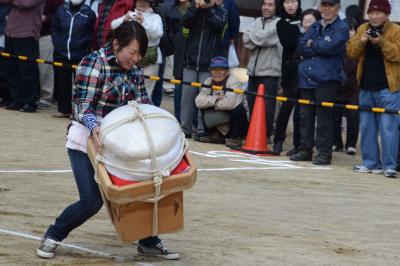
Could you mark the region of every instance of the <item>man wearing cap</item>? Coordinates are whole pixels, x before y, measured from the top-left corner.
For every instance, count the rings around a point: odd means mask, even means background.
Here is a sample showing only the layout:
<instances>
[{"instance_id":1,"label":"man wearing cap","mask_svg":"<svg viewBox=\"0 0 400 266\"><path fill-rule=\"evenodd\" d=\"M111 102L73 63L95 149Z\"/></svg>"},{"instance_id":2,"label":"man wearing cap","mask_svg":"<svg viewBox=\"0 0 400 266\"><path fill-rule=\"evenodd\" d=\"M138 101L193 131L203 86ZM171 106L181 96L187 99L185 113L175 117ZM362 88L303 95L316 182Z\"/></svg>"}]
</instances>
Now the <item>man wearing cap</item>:
<instances>
[{"instance_id":1,"label":"man wearing cap","mask_svg":"<svg viewBox=\"0 0 400 266\"><path fill-rule=\"evenodd\" d=\"M358 28L357 33L350 41L347 48L347 52L348 56L358 60L357 78L360 88L360 105L370 108L375 107L396 110L400 110L400 27L388 19L391 12L391 6L388 0L372 0L367 11L370 22L365 23ZM360 111L361 133L361 141L362 161L361 165L353 167L354 171L365 173L384 173L386 177L396 177L396 170L399 139L399 129L400 119L398 115L393 115L384 113L380 114L370 112ZM382 153L381 155L378 140L378 133L381 133L381 145Z\"/></svg>"},{"instance_id":2,"label":"man wearing cap","mask_svg":"<svg viewBox=\"0 0 400 266\"><path fill-rule=\"evenodd\" d=\"M298 70L299 81L298 86L301 92L301 98L313 101L317 103L326 102L334 102L337 90L340 83L344 81L343 68L343 59L346 49L346 43L349 37L349 30L347 25L340 19L338 15L340 8L340 0L322 0L320 6L322 20L315 22L301 39L299 45L299 52L303 60L300 64ZM314 159L312 164L319 165L328 165L331 161L333 138L333 109L324 107L316 107L309 105L301 105L300 110L300 128L301 136L300 149L298 153L292 155L290 159L296 161L311 161L313 152L315 124L315 115L317 120L316 138L315 142L318 153Z\"/></svg>"},{"instance_id":3,"label":"man wearing cap","mask_svg":"<svg viewBox=\"0 0 400 266\"><path fill-rule=\"evenodd\" d=\"M240 146L242 140L246 134L248 125L245 108L242 103L242 94L238 94L233 92L218 90L218 91L203 87L200 91L195 100L196 106L202 112L202 116L204 120L205 131L206 135L199 138L200 142L213 143L220 143L230 147ZM217 56L211 59L210 66L211 76L203 83L207 85L212 85L235 89L241 88L241 83L234 76L229 74L229 65L226 57ZM205 112L212 112L212 121L206 121L210 118Z\"/></svg>"}]
</instances>

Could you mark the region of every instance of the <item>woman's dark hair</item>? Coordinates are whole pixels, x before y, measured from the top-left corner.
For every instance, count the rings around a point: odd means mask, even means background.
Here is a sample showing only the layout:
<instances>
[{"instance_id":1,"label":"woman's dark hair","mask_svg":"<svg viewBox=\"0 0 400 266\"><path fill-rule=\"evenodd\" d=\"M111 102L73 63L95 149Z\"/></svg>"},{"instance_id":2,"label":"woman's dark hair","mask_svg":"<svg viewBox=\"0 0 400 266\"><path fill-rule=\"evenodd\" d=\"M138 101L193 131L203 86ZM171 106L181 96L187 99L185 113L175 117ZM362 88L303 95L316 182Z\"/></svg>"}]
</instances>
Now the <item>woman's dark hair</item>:
<instances>
[{"instance_id":1,"label":"woman's dark hair","mask_svg":"<svg viewBox=\"0 0 400 266\"><path fill-rule=\"evenodd\" d=\"M110 40L111 44L114 40L118 41L119 50L128 45L132 40L136 40L139 44L139 51L142 57L144 57L146 53L148 45L148 40L147 35L145 30L141 24L135 21L125 21L113 31Z\"/></svg>"},{"instance_id":2,"label":"woman's dark hair","mask_svg":"<svg viewBox=\"0 0 400 266\"><path fill-rule=\"evenodd\" d=\"M361 9L360 8L358 5L351 5L347 7L345 11L346 18L354 18L357 22L358 24L362 24L364 21Z\"/></svg>"},{"instance_id":3,"label":"woman's dark hair","mask_svg":"<svg viewBox=\"0 0 400 266\"><path fill-rule=\"evenodd\" d=\"M356 19L351 17L348 17L342 20L348 25L348 26L350 30L357 30L357 29L359 25Z\"/></svg>"},{"instance_id":4,"label":"woman's dark hair","mask_svg":"<svg viewBox=\"0 0 400 266\"><path fill-rule=\"evenodd\" d=\"M179 6L180 2L180 0L175 0L174 6ZM192 2L192 0L188 0L188 2Z\"/></svg>"},{"instance_id":5,"label":"woman's dark hair","mask_svg":"<svg viewBox=\"0 0 400 266\"><path fill-rule=\"evenodd\" d=\"M286 0L280 0L279 3L279 7L280 11L279 16L282 18L286 19L286 18L294 20L300 20L302 12L301 5L301 0L297 0L298 4L298 7L294 16L289 15L285 10L284 5L284 1Z\"/></svg>"},{"instance_id":6,"label":"woman's dark hair","mask_svg":"<svg viewBox=\"0 0 400 266\"><path fill-rule=\"evenodd\" d=\"M314 16L314 17L317 21L322 19L322 17L320 11L315 9L306 9L301 15L301 22L303 22L303 18L308 15L310 15Z\"/></svg>"}]
</instances>

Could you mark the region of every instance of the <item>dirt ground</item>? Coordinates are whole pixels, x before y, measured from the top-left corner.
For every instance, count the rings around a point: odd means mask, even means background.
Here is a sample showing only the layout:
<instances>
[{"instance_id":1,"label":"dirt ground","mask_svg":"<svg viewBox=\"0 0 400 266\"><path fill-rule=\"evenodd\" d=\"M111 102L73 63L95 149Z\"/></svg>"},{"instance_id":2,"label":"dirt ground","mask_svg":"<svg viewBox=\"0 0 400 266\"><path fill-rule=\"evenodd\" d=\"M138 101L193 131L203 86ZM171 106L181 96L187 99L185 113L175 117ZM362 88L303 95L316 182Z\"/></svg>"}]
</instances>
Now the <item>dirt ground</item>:
<instances>
[{"instance_id":1,"label":"dirt ground","mask_svg":"<svg viewBox=\"0 0 400 266\"><path fill-rule=\"evenodd\" d=\"M0 110L0 265L386 265L400 265L400 199L399 180L386 178L382 175L353 173L351 166L360 162L360 156L349 156L343 153L334 153L333 165L326 167L314 167L311 163L290 162L286 156L260 158L232 153L223 145L208 145L190 141L190 149L199 168L197 184L184 194L185 227L182 231L162 236L169 248L180 252L182 257L180 261L170 262L144 259L136 256L136 244L120 245L105 208L84 225L72 232L63 245L57 249L57 256L51 260L38 259L35 255L35 250L44 231L60 212L77 198L77 192L64 146L66 127L69 121L51 118L55 111L55 107L33 114ZM167 98L167 106L171 107L171 99Z\"/></svg>"}]
</instances>

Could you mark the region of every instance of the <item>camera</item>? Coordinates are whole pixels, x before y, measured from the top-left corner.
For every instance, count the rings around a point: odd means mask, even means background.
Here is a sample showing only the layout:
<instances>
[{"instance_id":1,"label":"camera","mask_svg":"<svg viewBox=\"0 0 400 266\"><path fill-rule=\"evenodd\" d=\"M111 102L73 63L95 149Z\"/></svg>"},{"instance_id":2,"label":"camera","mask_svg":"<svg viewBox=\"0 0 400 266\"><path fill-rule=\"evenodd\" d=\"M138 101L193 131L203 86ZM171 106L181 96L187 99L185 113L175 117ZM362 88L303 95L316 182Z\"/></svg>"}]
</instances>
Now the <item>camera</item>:
<instances>
[{"instance_id":1,"label":"camera","mask_svg":"<svg viewBox=\"0 0 400 266\"><path fill-rule=\"evenodd\" d=\"M368 35L372 38L376 38L380 36L381 34L382 36L382 31L381 29L371 28L370 29L368 33Z\"/></svg>"}]
</instances>

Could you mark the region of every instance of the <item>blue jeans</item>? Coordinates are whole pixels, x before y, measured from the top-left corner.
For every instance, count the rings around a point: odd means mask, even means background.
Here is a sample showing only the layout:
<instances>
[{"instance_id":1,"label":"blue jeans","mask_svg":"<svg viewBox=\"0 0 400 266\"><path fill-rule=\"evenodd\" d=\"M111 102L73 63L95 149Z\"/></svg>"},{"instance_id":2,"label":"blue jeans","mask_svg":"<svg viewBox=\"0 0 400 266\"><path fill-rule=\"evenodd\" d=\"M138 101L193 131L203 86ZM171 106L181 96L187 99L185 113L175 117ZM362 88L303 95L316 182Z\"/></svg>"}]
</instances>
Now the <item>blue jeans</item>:
<instances>
[{"instance_id":1,"label":"blue jeans","mask_svg":"<svg viewBox=\"0 0 400 266\"><path fill-rule=\"evenodd\" d=\"M71 231L81 225L94 215L101 209L103 202L99 188L94 178L95 173L89 158L87 154L76 150L68 149L68 153L76 183L78 188L80 199L66 208L56 220L54 225L50 225L45 235L45 236L57 241L61 241L66 238ZM151 237L138 241L143 245L148 247L157 244L160 240L156 237Z\"/></svg>"},{"instance_id":2,"label":"blue jeans","mask_svg":"<svg viewBox=\"0 0 400 266\"><path fill-rule=\"evenodd\" d=\"M363 111L360 112L361 134L362 165L370 169L383 169L386 171L390 169L396 169L397 163L397 158L399 142L399 133L400 117L397 115L382 113L383 114ZM373 91L365 90L360 90L360 105L367 107L379 107L389 109L400 110L400 92L392 93L387 89ZM379 132L381 136L381 142L382 154L380 154L380 149L378 141L378 136Z\"/></svg>"}]
</instances>

